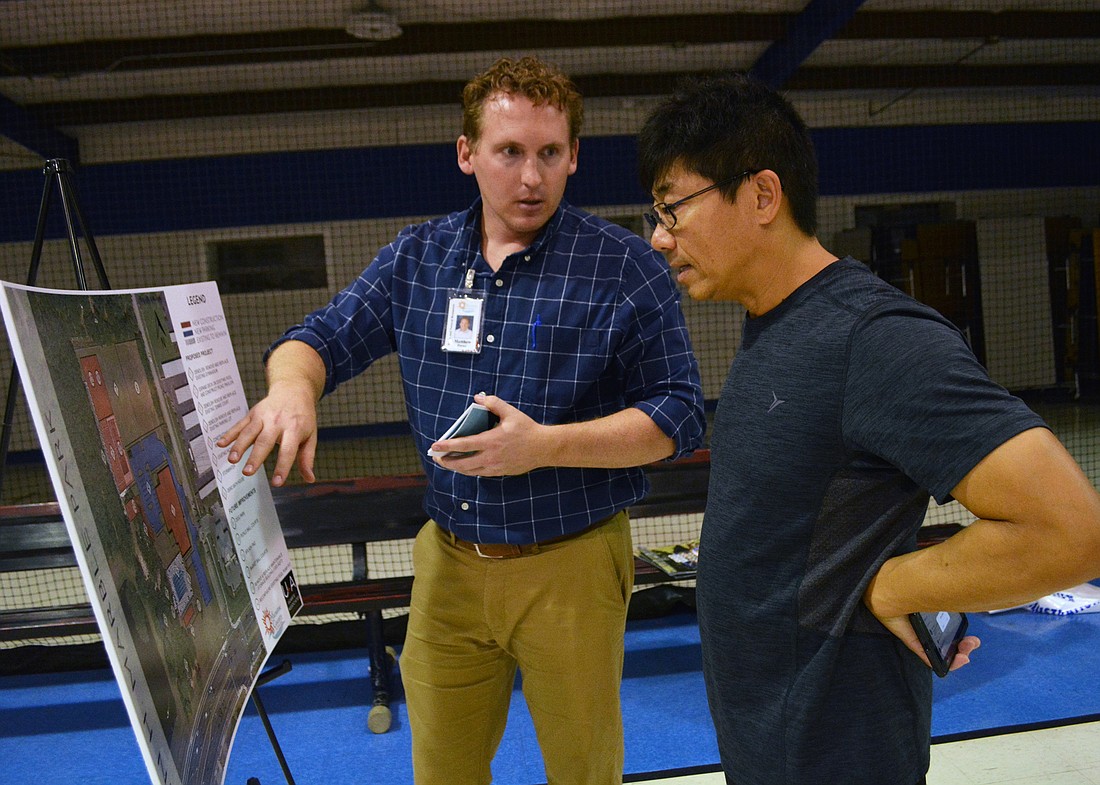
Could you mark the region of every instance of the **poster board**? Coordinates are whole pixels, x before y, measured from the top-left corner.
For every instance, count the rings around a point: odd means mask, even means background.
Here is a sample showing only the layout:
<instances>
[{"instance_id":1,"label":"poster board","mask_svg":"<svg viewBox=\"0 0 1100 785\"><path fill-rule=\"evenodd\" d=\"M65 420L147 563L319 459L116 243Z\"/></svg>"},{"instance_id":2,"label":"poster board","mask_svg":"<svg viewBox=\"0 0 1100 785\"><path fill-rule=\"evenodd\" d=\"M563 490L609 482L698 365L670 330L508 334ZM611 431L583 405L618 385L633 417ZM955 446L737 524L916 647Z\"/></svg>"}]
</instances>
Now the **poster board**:
<instances>
[{"instance_id":1,"label":"poster board","mask_svg":"<svg viewBox=\"0 0 1100 785\"><path fill-rule=\"evenodd\" d=\"M248 410L216 285L207 283L124 291L47 290L0 282L0 302L14 357L56 495L120 691L152 782L158 785L207 785L224 782L229 754L246 702L267 658L302 603L265 474L245 477L215 440Z\"/></svg>"}]
</instances>

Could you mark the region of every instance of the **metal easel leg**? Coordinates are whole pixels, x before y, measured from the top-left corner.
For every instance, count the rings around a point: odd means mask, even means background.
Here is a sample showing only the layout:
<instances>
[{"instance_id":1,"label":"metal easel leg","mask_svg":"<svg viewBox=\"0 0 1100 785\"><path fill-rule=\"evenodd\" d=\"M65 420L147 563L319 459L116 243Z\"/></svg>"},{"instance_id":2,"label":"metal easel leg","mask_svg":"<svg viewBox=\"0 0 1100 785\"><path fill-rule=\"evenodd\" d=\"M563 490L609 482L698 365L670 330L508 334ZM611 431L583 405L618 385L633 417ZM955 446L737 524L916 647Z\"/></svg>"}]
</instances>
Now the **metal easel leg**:
<instances>
[{"instance_id":1,"label":"metal easel leg","mask_svg":"<svg viewBox=\"0 0 1100 785\"><path fill-rule=\"evenodd\" d=\"M35 286L37 279L48 214L52 201L53 190L57 190L62 205L77 288L81 290L88 289L80 246L77 239L76 229L78 225L95 267L102 289L110 289L105 269L93 236L87 229L70 180L71 168L69 162L63 159L52 159L47 161L43 169L45 180L26 283L27 286ZM6 403L0 436L0 499L2 499L3 476L10 445L12 423L18 390L18 374L14 362L8 382Z\"/></svg>"},{"instance_id":2,"label":"metal easel leg","mask_svg":"<svg viewBox=\"0 0 1100 785\"><path fill-rule=\"evenodd\" d=\"M259 687L291 670L291 663L285 659L280 665L262 673L258 678L256 684L250 694L271 743L288 785L296 785L264 706L258 692ZM255 780L255 785L259 785L259 781L254 778L250 778L248 784L252 785Z\"/></svg>"}]
</instances>

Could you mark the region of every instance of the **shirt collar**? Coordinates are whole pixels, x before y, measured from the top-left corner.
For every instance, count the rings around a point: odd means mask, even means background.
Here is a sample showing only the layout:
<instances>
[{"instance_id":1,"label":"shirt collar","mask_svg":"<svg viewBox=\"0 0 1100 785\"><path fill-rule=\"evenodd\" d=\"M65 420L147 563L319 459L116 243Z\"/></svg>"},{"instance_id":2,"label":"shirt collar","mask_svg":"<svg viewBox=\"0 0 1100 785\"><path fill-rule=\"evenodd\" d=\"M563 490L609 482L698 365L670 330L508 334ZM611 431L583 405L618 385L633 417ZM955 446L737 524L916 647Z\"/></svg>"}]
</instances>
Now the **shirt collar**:
<instances>
[{"instance_id":1,"label":"shirt collar","mask_svg":"<svg viewBox=\"0 0 1100 785\"><path fill-rule=\"evenodd\" d=\"M533 242L526 248L511 255L513 257L533 257L540 252L560 229L569 206L563 198L554 213L540 231ZM467 210L463 225L464 241L460 244L467 249L471 258L475 257L479 249L480 240L482 209L482 199L479 195Z\"/></svg>"}]
</instances>

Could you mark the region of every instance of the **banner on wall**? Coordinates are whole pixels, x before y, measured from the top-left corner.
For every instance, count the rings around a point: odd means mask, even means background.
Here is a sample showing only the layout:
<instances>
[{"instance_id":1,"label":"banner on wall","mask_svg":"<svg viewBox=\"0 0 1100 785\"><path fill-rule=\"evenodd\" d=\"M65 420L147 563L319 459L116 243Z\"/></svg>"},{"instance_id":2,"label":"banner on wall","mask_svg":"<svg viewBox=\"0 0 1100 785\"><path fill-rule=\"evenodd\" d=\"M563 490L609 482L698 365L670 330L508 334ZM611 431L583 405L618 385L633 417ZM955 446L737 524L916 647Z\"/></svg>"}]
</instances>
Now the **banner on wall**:
<instances>
[{"instance_id":1,"label":"banner on wall","mask_svg":"<svg viewBox=\"0 0 1100 785\"><path fill-rule=\"evenodd\" d=\"M230 749L249 695L270 653L302 603L264 471L246 478L214 442L248 410L216 284L205 283L126 291L47 290L0 282L0 303L19 373L58 500L121 693L152 781L159 785L205 785L224 782Z\"/></svg>"}]
</instances>

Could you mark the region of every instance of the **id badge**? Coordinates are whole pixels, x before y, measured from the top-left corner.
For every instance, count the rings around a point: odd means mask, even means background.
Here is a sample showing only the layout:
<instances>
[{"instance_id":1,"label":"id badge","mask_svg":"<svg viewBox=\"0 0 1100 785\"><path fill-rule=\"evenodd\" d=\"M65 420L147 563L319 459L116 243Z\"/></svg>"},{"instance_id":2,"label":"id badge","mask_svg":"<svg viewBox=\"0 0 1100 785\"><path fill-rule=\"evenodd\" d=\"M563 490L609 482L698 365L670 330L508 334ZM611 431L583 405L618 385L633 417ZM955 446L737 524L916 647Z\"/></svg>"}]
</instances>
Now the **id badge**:
<instances>
[{"instance_id":1,"label":"id badge","mask_svg":"<svg viewBox=\"0 0 1100 785\"><path fill-rule=\"evenodd\" d=\"M485 294L468 289L452 290L448 293L448 303L442 339L442 351L475 354L481 351L481 340Z\"/></svg>"}]
</instances>

